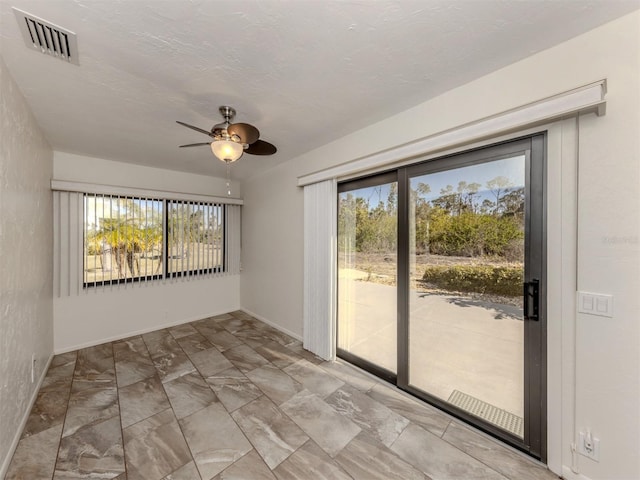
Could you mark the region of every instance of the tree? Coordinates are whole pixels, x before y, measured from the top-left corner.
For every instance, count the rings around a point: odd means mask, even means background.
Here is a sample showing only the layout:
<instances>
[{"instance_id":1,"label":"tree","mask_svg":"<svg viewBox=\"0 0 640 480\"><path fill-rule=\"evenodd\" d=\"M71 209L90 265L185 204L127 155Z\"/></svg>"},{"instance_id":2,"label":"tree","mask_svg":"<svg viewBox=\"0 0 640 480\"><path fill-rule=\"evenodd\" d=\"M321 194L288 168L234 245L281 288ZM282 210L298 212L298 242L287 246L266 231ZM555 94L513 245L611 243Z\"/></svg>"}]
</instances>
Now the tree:
<instances>
[{"instance_id":1,"label":"tree","mask_svg":"<svg viewBox=\"0 0 640 480\"><path fill-rule=\"evenodd\" d=\"M506 177L502 176L499 176L487 182L487 188L491 191L495 198L495 204L494 213L499 214L504 212L503 201L504 195L508 192L511 187L513 187L513 183Z\"/></svg>"},{"instance_id":2,"label":"tree","mask_svg":"<svg viewBox=\"0 0 640 480\"><path fill-rule=\"evenodd\" d=\"M453 185L448 185L440 190L440 196L435 199L431 201L432 207L437 207L446 212L450 214L453 214L457 212L456 206L459 204L458 194L453 190Z\"/></svg>"},{"instance_id":3,"label":"tree","mask_svg":"<svg viewBox=\"0 0 640 480\"><path fill-rule=\"evenodd\" d=\"M100 253L104 251L104 246L108 246L111 254L115 259L119 278L126 278L128 268L131 277L140 274L139 254L145 252L152 252L154 248L162 244L162 227L158 213L152 207L150 212L142 208L140 204L131 199L118 198L113 200L115 204L109 206L109 213L113 218L100 218L100 228L90 236L90 243L98 254L98 244Z\"/></svg>"},{"instance_id":4,"label":"tree","mask_svg":"<svg viewBox=\"0 0 640 480\"><path fill-rule=\"evenodd\" d=\"M410 200L413 210L412 214L414 222L412 236L415 240L415 252L420 254L428 252L429 248L429 224L431 209L430 203L425 198L431 191L430 186L420 181L415 188L410 190Z\"/></svg>"}]
</instances>

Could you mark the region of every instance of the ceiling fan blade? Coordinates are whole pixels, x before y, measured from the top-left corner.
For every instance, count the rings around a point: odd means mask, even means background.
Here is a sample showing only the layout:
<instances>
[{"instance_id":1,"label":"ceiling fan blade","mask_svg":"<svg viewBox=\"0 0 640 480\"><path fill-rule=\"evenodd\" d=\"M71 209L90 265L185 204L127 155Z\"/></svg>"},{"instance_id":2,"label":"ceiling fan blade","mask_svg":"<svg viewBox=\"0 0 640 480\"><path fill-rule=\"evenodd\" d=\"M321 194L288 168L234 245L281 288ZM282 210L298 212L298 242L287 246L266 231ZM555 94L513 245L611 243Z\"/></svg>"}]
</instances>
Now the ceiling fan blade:
<instances>
[{"instance_id":1,"label":"ceiling fan blade","mask_svg":"<svg viewBox=\"0 0 640 480\"><path fill-rule=\"evenodd\" d=\"M209 145L212 143L210 142L204 142L200 143L196 143L192 144L180 145L179 148L188 147L200 146Z\"/></svg>"},{"instance_id":2,"label":"ceiling fan blade","mask_svg":"<svg viewBox=\"0 0 640 480\"><path fill-rule=\"evenodd\" d=\"M190 128L201 133L203 133L209 136L212 136L212 133L206 130L188 124L180 121L176 121L176 123L177 123L184 126L188 128Z\"/></svg>"},{"instance_id":3,"label":"ceiling fan blade","mask_svg":"<svg viewBox=\"0 0 640 480\"><path fill-rule=\"evenodd\" d=\"M277 153L277 148L272 144L268 142L262 140L258 140L253 143L249 145L248 149L245 149L245 153L249 154L258 155L271 155Z\"/></svg>"},{"instance_id":4,"label":"ceiling fan blade","mask_svg":"<svg viewBox=\"0 0 640 480\"><path fill-rule=\"evenodd\" d=\"M227 127L227 133L230 135L238 135L243 143L251 145L258 140L260 134L257 128L249 124L243 123L235 123L237 124L232 124Z\"/></svg>"}]
</instances>

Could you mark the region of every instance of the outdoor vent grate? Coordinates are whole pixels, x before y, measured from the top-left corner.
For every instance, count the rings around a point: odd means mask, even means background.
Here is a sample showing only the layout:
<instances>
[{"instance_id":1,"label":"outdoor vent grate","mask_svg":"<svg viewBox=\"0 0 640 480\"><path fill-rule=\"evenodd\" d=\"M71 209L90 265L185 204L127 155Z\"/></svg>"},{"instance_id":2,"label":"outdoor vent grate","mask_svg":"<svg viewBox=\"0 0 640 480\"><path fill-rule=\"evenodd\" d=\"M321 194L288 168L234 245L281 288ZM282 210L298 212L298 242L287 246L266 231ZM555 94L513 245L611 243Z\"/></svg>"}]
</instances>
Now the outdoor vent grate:
<instances>
[{"instance_id":1,"label":"outdoor vent grate","mask_svg":"<svg viewBox=\"0 0 640 480\"><path fill-rule=\"evenodd\" d=\"M40 50L41 52L77 65L79 65L79 61L77 49L77 38L75 33L60 27L14 7L13 9L25 42L29 48L34 48Z\"/></svg>"},{"instance_id":2,"label":"outdoor vent grate","mask_svg":"<svg viewBox=\"0 0 640 480\"><path fill-rule=\"evenodd\" d=\"M449 403L458 407L497 426L510 432L522 438L524 435L524 419L505 410L494 406L465 393L454 390L448 399Z\"/></svg>"}]
</instances>

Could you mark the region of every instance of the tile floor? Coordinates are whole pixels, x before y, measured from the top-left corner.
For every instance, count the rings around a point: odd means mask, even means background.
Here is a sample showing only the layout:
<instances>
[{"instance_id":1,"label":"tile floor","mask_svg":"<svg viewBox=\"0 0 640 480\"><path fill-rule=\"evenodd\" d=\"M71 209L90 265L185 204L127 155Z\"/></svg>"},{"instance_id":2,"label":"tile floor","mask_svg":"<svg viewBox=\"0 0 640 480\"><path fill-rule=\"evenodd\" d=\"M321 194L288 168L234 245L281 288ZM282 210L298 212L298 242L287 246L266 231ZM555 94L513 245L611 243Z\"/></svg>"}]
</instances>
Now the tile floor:
<instances>
[{"instance_id":1,"label":"tile floor","mask_svg":"<svg viewBox=\"0 0 640 480\"><path fill-rule=\"evenodd\" d=\"M5 478L29 480L52 479L182 480L397 479L493 479L534 480L558 478L541 466L462 425L442 413L341 362L325 362L304 350L300 342L241 312L234 312L54 357Z\"/></svg>"}]
</instances>

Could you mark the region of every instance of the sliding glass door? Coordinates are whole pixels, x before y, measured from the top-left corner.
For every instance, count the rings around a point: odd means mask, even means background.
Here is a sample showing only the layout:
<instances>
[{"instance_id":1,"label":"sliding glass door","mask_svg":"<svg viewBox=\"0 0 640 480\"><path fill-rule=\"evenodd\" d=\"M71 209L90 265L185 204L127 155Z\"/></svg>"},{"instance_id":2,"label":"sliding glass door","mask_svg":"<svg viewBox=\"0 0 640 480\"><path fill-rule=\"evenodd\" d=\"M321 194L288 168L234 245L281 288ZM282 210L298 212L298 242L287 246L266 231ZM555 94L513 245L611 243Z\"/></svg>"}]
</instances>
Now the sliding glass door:
<instances>
[{"instance_id":1,"label":"sliding glass door","mask_svg":"<svg viewBox=\"0 0 640 480\"><path fill-rule=\"evenodd\" d=\"M338 331L337 342L338 354L367 368L388 379L394 379L397 367L397 307L396 277L397 273L397 182L395 173L339 185L338 193Z\"/></svg>"},{"instance_id":2,"label":"sliding glass door","mask_svg":"<svg viewBox=\"0 0 640 480\"><path fill-rule=\"evenodd\" d=\"M540 135L413 165L385 175L345 183L339 186L339 271L338 354L379 374L411 393L543 460L546 455L545 359L544 204L544 136Z\"/></svg>"}]
</instances>

